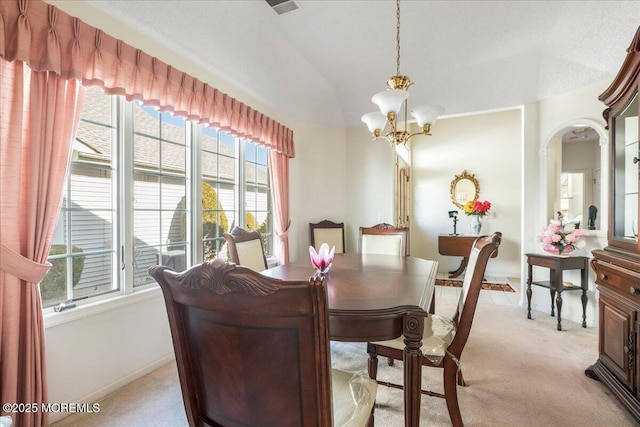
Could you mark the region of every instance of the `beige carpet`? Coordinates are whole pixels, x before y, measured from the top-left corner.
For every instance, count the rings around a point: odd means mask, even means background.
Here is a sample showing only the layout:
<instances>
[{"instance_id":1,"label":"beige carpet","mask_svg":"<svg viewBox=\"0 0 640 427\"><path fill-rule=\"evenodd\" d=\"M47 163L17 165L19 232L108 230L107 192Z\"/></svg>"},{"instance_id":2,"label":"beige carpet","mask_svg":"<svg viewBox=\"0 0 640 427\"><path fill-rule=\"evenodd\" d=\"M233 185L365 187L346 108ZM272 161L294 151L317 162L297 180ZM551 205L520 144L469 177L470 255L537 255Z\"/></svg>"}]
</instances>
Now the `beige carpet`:
<instances>
[{"instance_id":1,"label":"beige carpet","mask_svg":"<svg viewBox=\"0 0 640 427\"><path fill-rule=\"evenodd\" d=\"M491 305L480 303L470 338L462 358L463 370L468 387L459 389L459 401L466 426L575 427L621 427L638 425L600 383L584 376L584 369L596 360L597 330L592 328L585 329L570 321L563 319L563 332L556 331L556 319L540 312L534 312L534 320L527 320L525 311L516 307ZM101 400L101 411L97 414L76 414L59 421L55 427L76 426L80 427L103 426L141 427L152 426L187 426L184 413L175 364L171 363ZM382 427L403 426L402 391L380 386L377 397L376 425ZM364 343L334 343L332 349L334 366L352 371L366 370L367 358ZM422 396L421 426L451 426L444 399ZM379 380L402 381L402 363L389 368L384 360L380 361ZM441 369L424 368L423 384L441 392ZM446 314L453 306L453 300L439 300L436 312Z\"/></svg>"}]
</instances>

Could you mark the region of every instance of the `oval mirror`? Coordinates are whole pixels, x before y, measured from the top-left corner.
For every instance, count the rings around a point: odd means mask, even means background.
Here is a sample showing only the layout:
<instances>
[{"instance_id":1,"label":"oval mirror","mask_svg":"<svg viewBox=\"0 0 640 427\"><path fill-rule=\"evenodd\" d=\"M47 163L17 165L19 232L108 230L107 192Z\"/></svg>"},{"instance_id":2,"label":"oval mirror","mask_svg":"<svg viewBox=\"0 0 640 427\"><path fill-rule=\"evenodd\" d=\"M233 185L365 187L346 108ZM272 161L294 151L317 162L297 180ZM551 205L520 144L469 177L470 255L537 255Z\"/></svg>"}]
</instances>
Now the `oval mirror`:
<instances>
[{"instance_id":1,"label":"oval mirror","mask_svg":"<svg viewBox=\"0 0 640 427\"><path fill-rule=\"evenodd\" d=\"M478 182L473 174L469 174L465 169L460 175L456 175L453 181L451 181L450 190L451 199L454 205L463 210L465 203L471 200L478 200L480 188Z\"/></svg>"}]
</instances>

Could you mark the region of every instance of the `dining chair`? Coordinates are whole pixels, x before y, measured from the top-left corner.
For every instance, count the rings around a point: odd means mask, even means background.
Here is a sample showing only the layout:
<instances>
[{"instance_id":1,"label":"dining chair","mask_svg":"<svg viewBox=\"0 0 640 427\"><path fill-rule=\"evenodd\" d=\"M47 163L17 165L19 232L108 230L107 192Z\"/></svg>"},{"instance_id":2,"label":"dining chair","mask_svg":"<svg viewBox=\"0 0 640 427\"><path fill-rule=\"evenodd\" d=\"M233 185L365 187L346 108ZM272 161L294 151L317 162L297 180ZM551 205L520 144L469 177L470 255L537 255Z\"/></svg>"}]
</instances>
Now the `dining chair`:
<instances>
[{"instance_id":1,"label":"dining chair","mask_svg":"<svg viewBox=\"0 0 640 427\"><path fill-rule=\"evenodd\" d=\"M255 271L262 271L268 268L261 235L258 231L247 231L244 229L236 226L228 233L224 233L223 236L227 243L229 256L234 263L247 267Z\"/></svg>"},{"instance_id":2,"label":"dining chair","mask_svg":"<svg viewBox=\"0 0 640 427\"><path fill-rule=\"evenodd\" d=\"M322 243L327 243L331 249L331 247L335 247L335 253L342 253L346 252L344 232L344 223L336 223L326 219L317 223L309 223L310 233L310 244L318 251Z\"/></svg>"},{"instance_id":3,"label":"dining chair","mask_svg":"<svg viewBox=\"0 0 640 427\"><path fill-rule=\"evenodd\" d=\"M468 268L463 284L455 313L452 318L431 314L425 319L421 350L423 355L422 360L422 366L443 368L444 394L426 390L422 390L422 394L438 397L445 399L453 427L463 426L457 395L457 385L466 386L462 374L460 361L463 350L469 336L486 267L489 258L498 248L501 242L501 233L497 232L489 236L481 236L474 243L470 252ZM377 379L378 356L402 360L405 346L402 337L393 340L368 343L367 350L369 357L368 368L369 376L373 379ZM394 384L378 381L379 384L402 389L402 385Z\"/></svg>"},{"instance_id":4,"label":"dining chair","mask_svg":"<svg viewBox=\"0 0 640 427\"><path fill-rule=\"evenodd\" d=\"M385 223L381 223L370 227L360 227L360 252L364 254L374 254L395 255L408 256L407 244L408 232L408 228L405 227L397 228L390 224Z\"/></svg>"},{"instance_id":5,"label":"dining chair","mask_svg":"<svg viewBox=\"0 0 640 427\"><path fill-rule=\"evenodd\" d=\"M313 276L307 281L284 281L264 276L250 269L217 258L194 266L179 274L164 266L152 266L148 272L161 286L166 306L186 414L190 426L320 426L345 425L366 426L370 419L378 385L363 372L357 374L331 369L331 355L329 341L329 319L325 278Z\"/></svg>"}]
</instances>

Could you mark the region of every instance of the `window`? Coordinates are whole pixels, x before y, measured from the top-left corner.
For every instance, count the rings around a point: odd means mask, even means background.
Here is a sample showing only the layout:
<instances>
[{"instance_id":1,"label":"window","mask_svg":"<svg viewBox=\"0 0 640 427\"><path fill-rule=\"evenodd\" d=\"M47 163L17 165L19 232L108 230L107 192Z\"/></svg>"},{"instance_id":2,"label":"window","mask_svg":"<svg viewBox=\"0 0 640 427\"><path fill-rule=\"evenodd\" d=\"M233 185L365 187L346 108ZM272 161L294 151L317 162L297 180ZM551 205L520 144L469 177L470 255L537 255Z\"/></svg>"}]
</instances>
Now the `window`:
<instances>
[{"instance_id":1,"label":"window","mask_svg":"<svg viewBox=\"0 0 640 427\"><path fill-rule=\"evenodd\" d=\"M245 157L244 168L245 196L244 200L245 204L246 228L249 230L258 230L263 237L263 242L266 254L273 254L271 246L272 239L271 206L271 199L269 183L268 160L268 153L266 148L255 144L250 141L245 141Z\"/></svg>"},{"instance_id":2,"label":"window","mask_svg":"<svg viewBox=\"0 0 640 427\"><path fill-rule=\"evenodd\" d=\"M76 138L73 145L73 155L63 195L63 201L48 260L53 265L41 283L42 302L45 307L70 299L77 299L118 290L118 282L113 280L115 252L118 242L115 225L118 219L116 214L115 169L116 126L115 104L98 89L87 89L82 113Z\"/></svg>"},{"instance_id":3,"label":"window","mask_svg":"<svg viewBox=\"0 0 640 427\"><path fill-rule=\"evenodd\" d=\"M201 175L202 235L202 244L203 260L211 260L217 256L225 242L222 236L229 231L235 224L238 210L236 200L238 188L236 184L238 175L238 149L237 139L230 135L201 125L202 130L200 157L202 171Z\"/></svg>"},{"instance_id":4,"label":"window","mask_svg":"<svg viewBox=\"0 0 640 427\"><path fill-rule=\"evenodd\" d=\"M187 238L188 199L186 122L167 113L160 113L153 109L134 102L133 107L133 232L132 248L133 252L133 285L138 286L156 283L147 273L149 266L161 264L169 266L177 271L183 271L186 267L188 243Z\"/></svg>"},{"instance_id":5,"label":"window","mask_svg":"<svg viewBox=\"0 0 640 427\"><path fill-rule=\"evenodd\" d=\"M249 229L258 229L264 236L265 250L272 252L272 222L267 149L219 130L183 120L138 103L127 102L121 97L105 95L99 88L87 88L60 215L48 260L53 266L41 283L43 306L47 309L64 301L75 300L77 304L157 286L147 272L150 266L161 264L180 272L195 262L226 256L226 245L222 235L236 225Z\"/></svg>"}]
</instances>

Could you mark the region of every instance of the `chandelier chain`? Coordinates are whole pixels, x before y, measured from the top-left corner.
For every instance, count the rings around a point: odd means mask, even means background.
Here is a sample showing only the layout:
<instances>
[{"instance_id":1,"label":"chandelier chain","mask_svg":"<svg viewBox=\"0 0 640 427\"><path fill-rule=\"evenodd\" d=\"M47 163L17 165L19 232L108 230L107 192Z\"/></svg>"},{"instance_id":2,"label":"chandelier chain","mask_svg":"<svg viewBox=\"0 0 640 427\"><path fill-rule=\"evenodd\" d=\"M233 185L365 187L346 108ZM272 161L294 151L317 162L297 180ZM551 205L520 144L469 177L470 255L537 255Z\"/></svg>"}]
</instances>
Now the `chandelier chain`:
<instances>
[{"instance_id":1,"label":"chandelier chain","mask_svg":"<svg viewBox=\"0 0 640 427\"><path fill-rule=\"evenodd\" d=\"M397 0L396 16L397 20L396 31L396 39L397 45L396 49L397 53L397 70L396 75L400 75L400 0Z\"/></svg>"}]
</instances>

